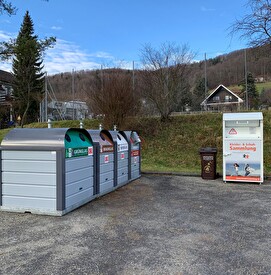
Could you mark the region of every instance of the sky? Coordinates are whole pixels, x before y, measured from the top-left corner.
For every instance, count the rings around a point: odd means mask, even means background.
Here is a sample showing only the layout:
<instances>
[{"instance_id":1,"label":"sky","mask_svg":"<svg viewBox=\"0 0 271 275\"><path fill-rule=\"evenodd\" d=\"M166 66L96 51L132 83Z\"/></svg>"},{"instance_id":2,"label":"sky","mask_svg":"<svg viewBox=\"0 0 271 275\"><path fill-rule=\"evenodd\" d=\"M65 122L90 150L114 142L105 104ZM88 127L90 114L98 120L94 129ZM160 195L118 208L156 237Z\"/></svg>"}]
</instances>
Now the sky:
<instances>
[{"instance_id":1,"label":"sky","mask_svg":"<svg viewBox=\"0 0 271 275\"><path fill-rule=\"evenodd\" d=\"M181 46L186 44L195 55L195 61L204 60L205 56L210 58L247 47L246 41L240 40L238 35L231 38L228 28L237 20L241 18L248 12L247 0L113 0L47 0L8 0L18 8L16 15L11 16L5 15L0 15L0 41L6 41L17 36L27 9L34 24L34 33L41 39L52 36L56 37L57 41L54 48L47 50L44 57L44 70L50 75L66 72L97 69L108 67L130 68L141 68L140 55L144 45L148 44L157 49L165 42L174 43ZM11 71L11 64L0 62L0 69Z\"/></svg>"}]
</instances>

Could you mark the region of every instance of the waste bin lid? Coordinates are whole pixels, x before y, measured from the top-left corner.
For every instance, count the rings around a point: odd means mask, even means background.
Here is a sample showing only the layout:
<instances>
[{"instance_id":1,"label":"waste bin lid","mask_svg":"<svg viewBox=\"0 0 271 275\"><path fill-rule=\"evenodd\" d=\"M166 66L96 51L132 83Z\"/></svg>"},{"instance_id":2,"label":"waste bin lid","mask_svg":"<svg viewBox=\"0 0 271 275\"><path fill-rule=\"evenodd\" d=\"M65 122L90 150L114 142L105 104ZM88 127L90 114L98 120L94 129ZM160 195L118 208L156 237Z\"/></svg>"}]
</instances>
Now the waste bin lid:
<instances>
[{"instance_id":1,"label":"waste bin lid","mask_svg":"<svg viewBox=\"0 0 271 275\"><path fill-rule=\"evenodd\" d=\"M65 137L65 148L77 148L81 147L92 146L92 143L91 138L87 131L83 132L84 131L78 131L78 129L70 129L66 132Z\"/></svg>"},{"instance_id":2,"label":"waste bin lid","mask_svg":"<svg viewBox=\"0 0 271 275\"><path fill-rule=\"evenodd\" d=\"M128 151L128 140L127 142L126 137L124 133L125 132L119 131L120 132L114 131L110 131L110 133L113 139L117 144L117 148L118 152L124 151Z\"/></svg>"},{"instance_id":3,"label":"waste bin lid","mask_svg":"<svg viewBox=\"0 0 271 275\"><path fill-rule=\"evenodd\" d=\"M223 119L224 121L247 120L263 120L263 116L262 112L245 112L243 113L224 113L223 115Z\"/></svg>"},{"instance_id":4,"label":"waste bin lid","mask_svg":"<svg viewBox=\"0 0 271 275\"><path fill-rule=\"evenodd\" d=\"M46 147L51 148L65 148L65 146L72 147L79 147L92 146L92 142L90 137L88 133L85 129L75 128L17 128L12 130L6 135L2 141L1 146L3 148L26 148L42 148ZM68 135L70 135L72 146L67 146L65 138Z\"/></svg>"},{"instance_id":5,"label":"waste bin lid","mask_svg":"<svg viewBox=\"0 0 271 275\"><path fill-rule=\"evenodd\" d=\"M125 133L128 139L131 143L131 144L136 145L142 142L141 141L141 140L139 136L136 131L125 131Z\"/></svg>"},{"instance_id":6,"label":"waste bin lid","mask_svg":"<svg viewBox=\"0 0 271 275\"><path fill-rule=\"evenodd\" d=\"M109 131L105 130L88 130L88 134L89 133L91 137L93 142L100 146L100 152L102 153L109 152L113 152L114 150L114 144L113 139Z\"/></svg>"},{"instance_id":7,"label":"waste bin lid","mask_svg":"<svg viewBox=\"0 0 271 275\"><path fill-rule=\"evenodd\" d=\"M198 151L201 153L217 153L217 149L212 147L204 147L206 148L202 148Z\"/></svg>"}]
</instances>

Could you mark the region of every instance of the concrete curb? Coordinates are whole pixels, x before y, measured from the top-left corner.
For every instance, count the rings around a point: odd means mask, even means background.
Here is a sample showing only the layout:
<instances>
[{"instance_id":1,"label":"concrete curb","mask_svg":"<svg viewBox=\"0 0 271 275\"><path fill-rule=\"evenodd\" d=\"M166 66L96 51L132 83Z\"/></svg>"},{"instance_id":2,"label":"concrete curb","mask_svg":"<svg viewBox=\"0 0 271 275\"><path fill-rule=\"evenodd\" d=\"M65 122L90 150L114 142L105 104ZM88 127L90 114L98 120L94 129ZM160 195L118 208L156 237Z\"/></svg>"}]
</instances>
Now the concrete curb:
<instances>
[{"instance_id":1,"label":"concrete curb","mask_svg":"<svg viewBox=\"0 0 271 275\"><path fill-rule=\"evenodd\" d=\"M197 177L201 177L201 174L197 173L181 172L170 172L152 171L141 171L141 174L146 175L165 175L182 176ZM264 175L264 180L271 180L271 175ZM223 175L220 175L218 172L216 178L223 178Z\"/></svg>"},{"instance_id":2,"label":"concrete curb","mask_svg":"<svg viewBox=\"0 0 271 275\"><path fill-rule=\"evenodd\" d=\"M146 175L150 174L165 175L170 175L183 176L200 177L201 177L201 175L197 173L181 172L168 172L152 171L141 171L141 174L146 174Z\"/></svg>"}]
</instances>

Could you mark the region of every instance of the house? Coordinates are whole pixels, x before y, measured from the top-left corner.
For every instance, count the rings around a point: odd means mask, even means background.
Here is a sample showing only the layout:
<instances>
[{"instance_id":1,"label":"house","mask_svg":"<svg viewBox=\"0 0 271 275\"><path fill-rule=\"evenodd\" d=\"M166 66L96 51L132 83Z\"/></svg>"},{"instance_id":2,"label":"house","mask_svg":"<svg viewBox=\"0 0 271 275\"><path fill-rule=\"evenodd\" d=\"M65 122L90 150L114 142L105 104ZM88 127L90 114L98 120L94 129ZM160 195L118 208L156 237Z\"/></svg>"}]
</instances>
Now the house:
<instances>
[{"instance_id":1,"label":"house","mask_svg":"<svg viewBox=\"0 0 271 275\"><path fill-rule=\"evenodd\" d=\"M13 97L13 87L12 89L13 76L11 73L1 70L0 71L0 105L5 106L11 106L11 102Z\"/></svg>"},{"instance_id":2,"label":"house","mask_svg":"<svg viewBox=\"0 0 271 275\"><path fill-rule=\"evenodd\" d=\"M223 85L221 84L209 95L207 96L201 104L202 108L207 111L211 110L222 111L236 111L240 109L244 102L244 100L242 99L237 95Z\"/></svg>"},{"instance_id":3,"label":"house","mask_svg":"<svg viewBox=\"0 0 271 275\"><path fill-rule=\"evenodd\" d=\"M12 85L13 81L13 76L11 73L1 70L0 71L0 127L1 129L13 125L13 110L12 106L13 100L13 89Z\"/></svg>"}]
</instances>

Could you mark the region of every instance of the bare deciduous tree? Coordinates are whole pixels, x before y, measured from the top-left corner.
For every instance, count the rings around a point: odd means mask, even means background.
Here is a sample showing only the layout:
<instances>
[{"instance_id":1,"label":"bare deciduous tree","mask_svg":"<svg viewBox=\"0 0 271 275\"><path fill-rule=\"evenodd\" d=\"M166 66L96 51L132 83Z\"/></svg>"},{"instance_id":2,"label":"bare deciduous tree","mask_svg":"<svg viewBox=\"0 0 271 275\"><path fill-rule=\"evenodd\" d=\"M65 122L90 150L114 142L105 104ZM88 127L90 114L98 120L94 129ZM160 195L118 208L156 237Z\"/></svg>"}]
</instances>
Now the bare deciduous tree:
<instances>
[{"instance_id":1,"label":"bare deciduous tree","mask_svg":"<svg viewBox=\"0 0 271 275\"><path fill-rule=\"evenodd\" d=\"M241 33L240 37L244 39L248 39L249 43L248 44L253 47L261 46L267 44L271 44L271 0L248 0L247 5L251 11L241 19L237 19L233 25L229 29L231 36L237 33Z\"/></svg>"},{"instance_id":2,"label":"bare deciduous tree","mask_svg":"<svg viewBox=\"0 0 271 275\"><path fill-rule=\"evenodd\" d=\"M157 109L161 117L162 122L168 120L171 113L176 110L182 100L182 96L187 88L187 82L188 64L190 64L194 56L187 45L179 46L169 42L167 43L163 43L159 49L155 49L151 45L147 44L141 49L141 58L144 68L144 69L141 73L141 87L143 95L145 99L151 101Z\"/></svg>"},{"instance_id":3,"label":"bare deciduous tree","mask_svg":"<svg viewBox=\"0 0 271 275\"><path fill-rule=\"evenodd\" d=\"M0 14L7 13L9 15L14 15L16 12L16 8L11 4L12 3L5 0L0 0Z\"/></svg>"},{"instance_id":4,"label":"bare deciduous tree","mask_svg":"<svg viewBox=\"0 0 271 275\"><path fill-rule=\"evenodd\" d=\"M135 97L134 97L132 81L132 75L130 71L125 71L118 69L107 70L97 71L96 77L89 90L89 98L90 104L92 111L96 114L100 114L104 116L104 123L106 128L112 128L114 124L121 128L126 117L134 114L137 105L137 101Z\"/></svg>"}]
</instances>

